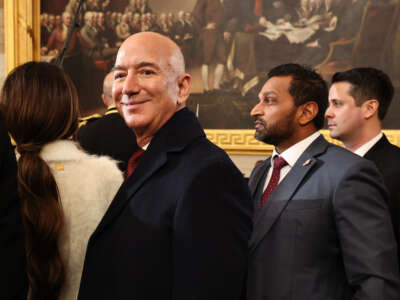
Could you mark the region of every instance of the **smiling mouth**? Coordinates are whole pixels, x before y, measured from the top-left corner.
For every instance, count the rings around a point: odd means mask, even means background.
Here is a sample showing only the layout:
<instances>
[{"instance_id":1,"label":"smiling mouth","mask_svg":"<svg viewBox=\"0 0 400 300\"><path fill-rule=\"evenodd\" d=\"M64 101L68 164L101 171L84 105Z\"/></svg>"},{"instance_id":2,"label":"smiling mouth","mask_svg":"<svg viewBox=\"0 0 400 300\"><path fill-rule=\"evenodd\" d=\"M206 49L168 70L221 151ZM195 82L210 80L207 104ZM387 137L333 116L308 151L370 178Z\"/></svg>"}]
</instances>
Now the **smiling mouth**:
<instances>
[{"instance_id":1,"label":"smiling mouth","mask_svg":"<svg viewBox=\"0 0 400 300\"><path fill-rule=\"evenodd\" d=\"M121 101L120 104L124 106L136 106L144 103L148 101L149 100L143 100L139 101Z\"/></svg>"}]
</instances>

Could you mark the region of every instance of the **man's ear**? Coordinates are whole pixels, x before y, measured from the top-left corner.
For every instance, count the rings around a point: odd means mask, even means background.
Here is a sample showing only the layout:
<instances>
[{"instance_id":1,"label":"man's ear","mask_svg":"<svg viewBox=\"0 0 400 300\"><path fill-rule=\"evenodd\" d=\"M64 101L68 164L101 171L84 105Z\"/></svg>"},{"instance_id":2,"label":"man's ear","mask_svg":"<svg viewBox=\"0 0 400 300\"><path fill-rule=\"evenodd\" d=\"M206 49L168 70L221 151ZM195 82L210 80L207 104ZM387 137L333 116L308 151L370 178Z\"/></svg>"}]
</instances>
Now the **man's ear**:
<instances>
[{"instance_id":1,"label":"man's ear","mask_svg":"<svg viewBox=\"0 0 400 300\"><path fill-rule=\"evenodd\" d=\"M298 111L299 115L298 120L299 125L304 126L313 121L317 115L318 113L318 105L315 101L310 101L305 103L298 107Z\"/></svg>"},{"instance_id":2,"label":"man's ear","mask_svg":"<svg viewBox=\"0 0 400 300\"><path fill-rule=\"evenodd\" d=\"M103 102L106 107L108 107L108 106L104 93L102 93L101 97Z\"/></svg>"},{"instance_id":3,"label":"man's ear","mask_svg":"<svg viewBox=\"0 0 400 300\"><path fill-rule=\"evenodd\" d=\"M361 105L362 113L364 118L368 119L372 117L378 113L379 103L376 99L371 99L366 101Z\"/></svg>"},{"instance_id":4,"label":"man's ear","mask_svg":"<svg viewBox=\"0 0 400 300\"><path fill-rule=\"evenodd\" d=\"M177 105L180 106L184 106L190 94L192 81L191 78L192 77L188 74L184 74L178 77L178 92Z\"/></svg>"}]
</instances>

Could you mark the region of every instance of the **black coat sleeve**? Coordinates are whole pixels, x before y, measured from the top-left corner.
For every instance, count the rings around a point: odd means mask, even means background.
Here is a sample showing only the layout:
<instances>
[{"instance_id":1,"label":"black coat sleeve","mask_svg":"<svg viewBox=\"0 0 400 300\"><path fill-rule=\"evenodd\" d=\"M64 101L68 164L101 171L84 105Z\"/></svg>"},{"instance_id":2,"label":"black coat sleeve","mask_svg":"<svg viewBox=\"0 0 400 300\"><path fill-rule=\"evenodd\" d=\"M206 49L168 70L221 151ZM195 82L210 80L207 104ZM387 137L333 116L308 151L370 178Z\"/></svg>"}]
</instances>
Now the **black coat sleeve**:
<instances>
[{"instance_id":1,"label":"black coat sleeve","mask_svg":"<svg viewBox=\"0 0 400 300\"><path fill-rule=\"evenodd\" d=\"M13 299L26 299L27 291L27 280L25 268L25 259L23 231L21 221L21 211L20 202L17 193L17 167L15 155L11 145L9 136L4 124L3 120L0 115L0 210L0 299L4 300Z\"/></svg>"},{"instance_id":2,"label":"black coat sleeve","mask_svg":"<svg viewBox=\"0 0 400 300\"><path fill-rule=\"evenodd\" d=\"M239 299L244 287L247 266L248 252L248 242L252 228L252 207L249 191L242 175L231 163L221 162L211 163L197 173L183 197L178 203L174 219L174 229L173 250L174 258L173 295L172 299L177 300L192 299L225 300L232 300Z\"/></svg>"}]
</instances>

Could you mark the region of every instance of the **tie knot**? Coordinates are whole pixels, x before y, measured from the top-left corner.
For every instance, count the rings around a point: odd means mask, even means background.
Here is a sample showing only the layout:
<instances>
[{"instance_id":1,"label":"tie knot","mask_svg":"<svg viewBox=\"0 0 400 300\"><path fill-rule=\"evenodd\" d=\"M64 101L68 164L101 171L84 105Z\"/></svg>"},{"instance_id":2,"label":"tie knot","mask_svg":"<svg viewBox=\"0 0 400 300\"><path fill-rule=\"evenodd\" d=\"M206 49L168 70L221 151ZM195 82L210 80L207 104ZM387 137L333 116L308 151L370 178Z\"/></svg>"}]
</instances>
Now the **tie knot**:
<instances>
[{"instance_id":1,"label":"tie knot","mask_svg":"<svg viewBox=\"0 0 400 300\"><path fill-rule=\"evenodd\" d=\"M140 149L133 153L133 154L130 159L132 161L138 161L143 154L144 154L145 150L144 151L141 147Z\"/></svg>"},{"instance_id":2,"label":"tie knot","mask_svg":"<svg viewBox=\"0 0 400 300\"><path fill-rule=\"evenodd\" d=\"M275 156L274 163L274 169L279 170L283 167L287 165L287 163L283 157L277 156L276 158Z\"/></svg>"}]
</instances>

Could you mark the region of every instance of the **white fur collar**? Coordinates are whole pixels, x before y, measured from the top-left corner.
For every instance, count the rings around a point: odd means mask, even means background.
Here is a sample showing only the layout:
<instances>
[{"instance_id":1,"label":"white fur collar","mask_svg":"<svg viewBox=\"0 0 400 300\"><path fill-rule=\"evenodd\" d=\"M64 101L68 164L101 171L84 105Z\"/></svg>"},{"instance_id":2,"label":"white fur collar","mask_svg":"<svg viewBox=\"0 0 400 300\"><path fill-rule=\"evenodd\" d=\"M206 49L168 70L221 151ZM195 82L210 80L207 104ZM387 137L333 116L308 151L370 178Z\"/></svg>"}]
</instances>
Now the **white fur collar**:
<instances>
[{"instance_id":1,"label":"white fur collar","mask_svg":"<svg viewBox=\"0 0 400 300\"><path fill-rule=\"evenodd\" d=\"M41 149L40 156L46 161L56 161L77 160L89 157L84 151L79 149L77 144L70 140L58 140L47 144Z\"/></svg>"}]
</instances>

